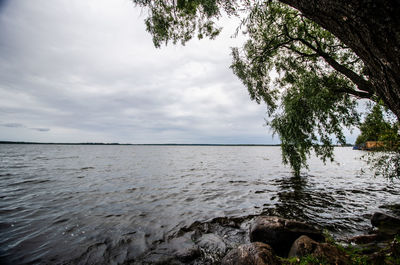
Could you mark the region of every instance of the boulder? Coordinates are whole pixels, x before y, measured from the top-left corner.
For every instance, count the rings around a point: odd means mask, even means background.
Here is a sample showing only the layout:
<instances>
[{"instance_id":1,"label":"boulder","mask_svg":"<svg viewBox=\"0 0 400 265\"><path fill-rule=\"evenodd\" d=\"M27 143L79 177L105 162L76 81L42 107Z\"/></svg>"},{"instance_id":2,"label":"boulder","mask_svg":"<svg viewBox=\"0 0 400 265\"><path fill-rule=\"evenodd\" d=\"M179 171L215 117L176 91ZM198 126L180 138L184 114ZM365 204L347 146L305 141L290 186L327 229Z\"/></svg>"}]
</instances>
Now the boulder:
<instances>
[{"instance_id":1,"label":"boulder","mask_svg":"<svg viewBox=\"0 0 400 265\"><path fill-rule=\"evenodd\" d=\"M293 220L284 219L279 217L271 216L260 216L255 219L252 225L250 231L250 242L262 242L270 245L278 255L283 256L287 255L294 241L302 235L306 235L311 238L317 241L323 241L324 239L322 231L308 224L301 222Z\"/></svg>"},{"instance_id":2,"label":"boulder","mask_svg":"<svg viewBox=\"0 0 400 265\"><path fill-rule=\"evenodd\" d=\"M279 259L275 255L273 249L269 245L259 242L241 245L235 249L231 250L222 260L221 265L280 265L281 263Z\"/></svg>"},{"instance_id":3,"label":"boulder","mask_svg":"<svg viewBox=\"0 0 400 265\"><path fill-rule=\"evenodd\" d=\"M313 256L318 258L327 262L327 264L344 265L351 264L351 261L347 254L342 250L335 246L327 243L319 243L317 247L313 253L312 254Z\"/></svg>"},{"instance_id":4,"label":"boulder","mask_svg":"<svg viewBox=\"0 0 400 265\"><path fill-rule=\"evenodd\" d=\"M333 245L326 243L321 243L317 242L306 236L301 236L294 242L291 248L289 253L289 257L301 257L309 255L319 259L320 261L324 261L324 263L328 264L343 265L350 264L351 261L344 251L340 249Z\"/></svg>"},{"instance_id":5,"label":"boulder","mask_svg":"<svg viewBox=\"0 0 400 265\"><path fill-rule=\"evenodd\" d=\"M314 252L318 245L318 243L307 236L302 236L295 240L289 252L288 256L289 258L296 257L300 257L305 256Z\"/></svg>"},{"instance_id":6,"label":"boulder","mask_svg":"<svg viewBox=\"0 0 400 265\"><path fill-rule=\"evenodd\" d=\"M203 234L196 242L199 247L207 252L208 252L220 255L225 253L226 251L226 245L220 237L216 235L209 233L207 234Z\"/></svg>"},{"instance_id":7,"label":"boulder","mask_svg":"<svg viewBox=\"0 0 400 265\"><path fill-rule=\"evenodd\" d=\"M373 226L378 228L379 232L384 234L393 235L399 232L400 232L400 218L394 217L383 213L377 212L376 211L371 218L371 223Z\"/></svg>"}]
</instances>

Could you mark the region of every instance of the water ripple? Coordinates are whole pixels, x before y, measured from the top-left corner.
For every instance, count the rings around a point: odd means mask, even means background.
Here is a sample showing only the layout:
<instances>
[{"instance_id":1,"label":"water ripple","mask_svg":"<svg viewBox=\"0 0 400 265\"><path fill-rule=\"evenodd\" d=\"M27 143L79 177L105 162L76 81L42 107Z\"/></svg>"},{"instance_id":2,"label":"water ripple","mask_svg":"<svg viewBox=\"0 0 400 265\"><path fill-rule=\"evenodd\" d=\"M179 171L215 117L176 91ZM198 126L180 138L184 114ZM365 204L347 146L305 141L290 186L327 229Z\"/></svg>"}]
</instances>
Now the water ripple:
<instances>
[{"instance_id":1,"label":"water ripple","mask_svg":"<svg viewBox=\"0 0 400 265\"><path fill-rule=\"evenodd\" d=\"M133 259L142 254L154 245L174 235L184 227L222 217L238 217L261 214L277 215L322 225L338 236L360 232L369 227L369 217L375 210L399 211L396 205L400 192L399 185L365 175L360 177L359 170L365 165L358 159L361 153L347 148L334 149L341 165L332 164L324 165L316 159L310 159L310 172L305 172L301 178L293 178L289 169L281 164L279 147L262 147L118 146L58 146L36 145L2 145L0 152L0 260L6 264L118 264Z\"/></svg>"}]
</instances>

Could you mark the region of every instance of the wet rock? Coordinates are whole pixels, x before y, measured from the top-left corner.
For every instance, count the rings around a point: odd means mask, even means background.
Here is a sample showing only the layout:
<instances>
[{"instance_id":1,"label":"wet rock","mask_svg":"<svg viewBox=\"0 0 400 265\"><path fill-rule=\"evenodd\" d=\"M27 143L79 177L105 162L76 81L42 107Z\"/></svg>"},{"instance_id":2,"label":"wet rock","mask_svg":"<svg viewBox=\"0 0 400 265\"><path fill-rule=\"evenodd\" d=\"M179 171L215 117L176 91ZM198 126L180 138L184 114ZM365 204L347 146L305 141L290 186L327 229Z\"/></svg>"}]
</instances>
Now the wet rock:
<instances>
[{"instance_id":1,"label":"wet rock","mask_svg":"<svg viewBox=\"0 0 400 265\"><path fill-rule=\"evenodd\" d=\"M400 232L400 218L394 217L383 213L377 212L376 211L371 218L371 223L373 226L378 228L380 233L391 235L393 235L399 232Z\"/></svg>"},{"instance_id":2,"label":"wet rock","mask_svg":"<svg viewBox=\"0 0 400 265\"><path fill-rule=\"evenodd\" d=\"M300 257L305 256L314 252L318 245L318 243L307 236L301 236L294 242L289 252L288 256L289 258L296 257Z\"/></svg>"},{"instance_id":3,"label":"wet rock","mask_svg":"<svg viewBox=\"0 0 400 265\"><path fill-rule=\"evenodd\" d=\"M269 245L259 242L254 242L256 243L245 244L238 247L230 251L222 260L221 265L280 265L281 263L279 259L274 255L274 251Z\"/></svg>"},{"instance_id":4,"label":"wet rock","mask_svg":"<svg viewBox=\"0 0 400 265\"><path fill-rule=\"evenodd\" d=\"M350 260L344 251L340 249L333 245L326 243L321 243L317 242L306 236L301 236L294 242L289 253L289 257L301 257L311 255L326 263L326 264L330 264L343 265L350 264Z\"/></svg>"},{"instance_id":5,"label":"wet rock","mask_svg":"<svg viewBox=\"0 0 400 265\"><path fill-rule=\"evenodd\" d=\"M400 204L386 204L388 205L383 205L378 207L381 208L389 210L391 212L395 215L400 216Z\"/></svg>"},{"instance_id":6,"label":"wet rock","mask_svg":"<svg viewBox=\"0 0 400 265\"><path fill-rule=\"evenodd\" d=\"M222 239L218 236L213 234L203 234L197 241L197 245L202 249L208 252L215 254L224 254L226 251L226 245Z\"/></svg>"},{"instance_id":7,"label":"wet rock","mask_svg":"<svg viewBox=\"0 0 400 265\"><path fill-rule=\"evenodd\" d=\"M380 236L377 234L371 234L367 235L360 235L349 238L347 241L352 243L359 244L367 244L375 242L379 240L380 240Z\"/></svg>"},{"instance_id":8,"label":"wet rock","mask_svg":"<svg viewBox=\"0 0 400 265\"><path fill-rule=\"evenodd\" d=\"M200 254L201 254L199 249L194 243L190 236L184 236L176 238L175 238L170 241L168 246L172 251L172 252L177 259L183 262L187 262L191 261L200 256Z\"/></svg>"},{"instance_id":9,"label":"wet rock","mask_svg":"<svg viewBox=\"0 0 400 265\"><path fill-rule=\"evenodd\" d=\"M225 243L227 248L232 248L242 244L245 244L250 242L248 238L248 232L251 219L252 221L253 216L249 216L244 218L229 218L225 217L221 218L215 218L210 221L202 223L200 222L195 222L188 227L181 228L177 235L181 236L189 232L195 232L195 239L199 239L202 235L207 234L213 234L223 239Z\"/></svg>"},{"instance_id":10,"label":"wet rock","mask_svg":"<svg viewBox=\"0 0 400 265\"><path fill-rule=\"evenodd\" d=\"M138 265L166 265L164 264L173 265L181 265L185 264L181 262L174 257L165 253L149 252L146 256L141 258L141 259L127 264Z\"/></svg>"},{"instance_id":11,"label":"wet rock","mask_svg":"<svg viewBox=\"0 0 400 265\"><path fill-rule=\"evenodd\" d=\"M186 264L200 257L201 255L200 249L196 246L192 239L193 233L188 233L184 235L170 240L159 245L154 249L144 255L133 264Z\"/></svg>"},{"instance_id":12,"label":"wet rock","mask_svg":"<svg viewBox=\"0 0 400 265\"><path fill-rule=\"evenodd\" d=\"M227 246L223 239L219 236L214 234L208 233L210 234L204 234L199 238L196 240L196 244L197 244L200 250L202 255L202 259L200 264L215 264L219 263L226 253L228 247Z\"/></svg>"},{"instance_id":13,"label":"wet rock","mask_svg":"<svg viewBox=\"0 0 400 265\"><path fill-rule=\"evenodd\" d=\"M306 235L311 238L317 241L321 241L325 239L322 234L322 231L308 224L302 222L280 218L281 217L269 216L261 216L257 217L251 227L250 234L250 242L262 242L270 245L278 255L283 256L287 255L294 241L302 235Z\"/></svg>"}]
</instances>

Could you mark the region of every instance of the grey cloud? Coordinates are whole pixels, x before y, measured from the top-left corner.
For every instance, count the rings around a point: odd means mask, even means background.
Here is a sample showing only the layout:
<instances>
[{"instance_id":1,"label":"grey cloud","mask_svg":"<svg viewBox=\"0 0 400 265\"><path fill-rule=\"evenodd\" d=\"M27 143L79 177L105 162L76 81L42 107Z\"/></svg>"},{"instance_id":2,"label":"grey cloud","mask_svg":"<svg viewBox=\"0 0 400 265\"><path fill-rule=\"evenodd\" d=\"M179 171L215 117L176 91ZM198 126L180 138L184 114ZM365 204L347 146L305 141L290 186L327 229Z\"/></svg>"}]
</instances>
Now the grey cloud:
<instances>
[{"instance_id":1,"label":"grey cloud","mask_svg":"<svg viewBox=\"0 0 400 265\"><path fill-rule=\"evenodd\" d=\"M1 126L12 128L21 128L26 127L22 124L18 123L4 123L6 124L1 124Z\"/></svg>"},{"instance_id":2,"label":"grey cloud","mask_svg":"<svg viewBox=\"0 0 400 265\"><path fill-rule=\"evenodd\" d=\"M0 124L0 126L11 128L26 128L28 127L20 123L6 123L4 124ZM46 132L51 130L48 128L29 128L29 129L41 132Z\"/></svg>"},{"instance_id":3,"label":"grey cloud","mask_svg":"<svg viewBox=\"0 0 400 265\"><path fill-rule=\"evenodd\" d=\"M47 132L51 130L48 128L30 128L30 129L41 132Z\"/></svg>"}]
</instances>

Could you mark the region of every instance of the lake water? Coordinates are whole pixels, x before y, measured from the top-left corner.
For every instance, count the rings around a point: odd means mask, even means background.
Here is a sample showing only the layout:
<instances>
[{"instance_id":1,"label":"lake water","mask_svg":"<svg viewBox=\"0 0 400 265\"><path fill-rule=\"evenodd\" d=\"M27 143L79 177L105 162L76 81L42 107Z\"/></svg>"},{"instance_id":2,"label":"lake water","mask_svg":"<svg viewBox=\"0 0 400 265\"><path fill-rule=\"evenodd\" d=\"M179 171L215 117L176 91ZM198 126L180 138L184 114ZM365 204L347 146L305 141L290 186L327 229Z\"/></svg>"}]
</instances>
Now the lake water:
<instances>
[{"instance_id":1,"label":"lake water","mask_svg":"<svg viewBox=\"0 0 400 265\"><path fill-rule=\"evenodd\" d=\"M222 146L100 146L78 145L0 145L0 264L64 264L72 260L90 264L88 257L109 255L108 263L119 263L134 259L148 250L149 246L175 233L181 228L189 226L196 221L205 222L217 217L242 217L264 213L305 221L325 227L337 237L364 233L370 226L369 217L375 211L388 211L381 206L397 203L400 193L399 184L365 174L361 175L360 170L366 166L360 159L363 152L345 148L335 148L337 162L326 165L311 157L309 171L305 172L301 179L293 178L289 168L282 165L280 147Z\"/></svg>"}]
</instances>

